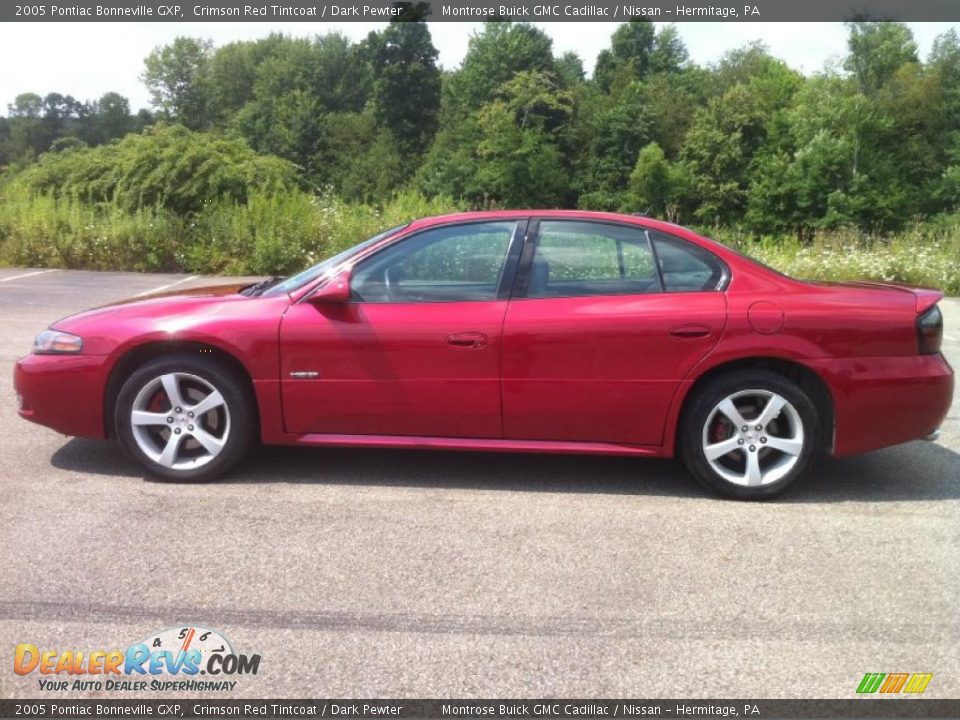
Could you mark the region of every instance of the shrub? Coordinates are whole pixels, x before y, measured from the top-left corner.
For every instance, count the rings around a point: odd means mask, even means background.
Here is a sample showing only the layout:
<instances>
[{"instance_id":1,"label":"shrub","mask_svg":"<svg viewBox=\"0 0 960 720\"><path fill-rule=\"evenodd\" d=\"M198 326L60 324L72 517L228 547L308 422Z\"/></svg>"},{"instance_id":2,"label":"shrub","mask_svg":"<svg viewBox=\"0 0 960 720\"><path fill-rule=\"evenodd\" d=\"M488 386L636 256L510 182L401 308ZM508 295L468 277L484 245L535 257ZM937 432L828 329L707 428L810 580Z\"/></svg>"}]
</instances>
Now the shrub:
<instances>
[{"instance_id":1,"label":"shrub","mask_svg":"<svg viewBox=\"0 0 960 720\"><path fill-rule=\"evenodd\" d=\"M44 154L36 164L23 171L14 181L35 194L51 194L58 198L75 198L87 203L109 203L132 214L147 208L160 208L182 215L198 212L211 202L222 200L244 203L253 192L283 193L298 186L296 166L277 157L256 154L241 138L193 132L181 126L156 125L139 134L130 134L117 142L93 148L72 148L69 152Z\"/></svg>"}]
</instances>

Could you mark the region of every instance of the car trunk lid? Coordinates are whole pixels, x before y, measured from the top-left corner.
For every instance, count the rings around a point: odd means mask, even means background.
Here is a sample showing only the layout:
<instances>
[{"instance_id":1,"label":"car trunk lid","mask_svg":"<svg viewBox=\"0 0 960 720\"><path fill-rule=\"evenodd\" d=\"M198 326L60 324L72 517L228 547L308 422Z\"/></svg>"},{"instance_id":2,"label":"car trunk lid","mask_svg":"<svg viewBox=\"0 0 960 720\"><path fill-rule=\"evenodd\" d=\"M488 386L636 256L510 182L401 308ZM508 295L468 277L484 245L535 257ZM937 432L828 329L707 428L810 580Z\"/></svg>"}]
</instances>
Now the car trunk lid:
<instances>
[{"instance_id":1,"label":"car trunk lid","mask_svg":"<svg viewBox=\"0 0 960 720\"><path fill-rule=\"evenodd\" d=\"M932 307L944 297L944 293L939 290L929 288L917 287L896 284L866 281L852 281L848 282L830 282L816 283L828 287L859 289L870 289L894 292L909 293L914 296L916 304L916 313L921 314Z\"/></svg>"}]
</instances>

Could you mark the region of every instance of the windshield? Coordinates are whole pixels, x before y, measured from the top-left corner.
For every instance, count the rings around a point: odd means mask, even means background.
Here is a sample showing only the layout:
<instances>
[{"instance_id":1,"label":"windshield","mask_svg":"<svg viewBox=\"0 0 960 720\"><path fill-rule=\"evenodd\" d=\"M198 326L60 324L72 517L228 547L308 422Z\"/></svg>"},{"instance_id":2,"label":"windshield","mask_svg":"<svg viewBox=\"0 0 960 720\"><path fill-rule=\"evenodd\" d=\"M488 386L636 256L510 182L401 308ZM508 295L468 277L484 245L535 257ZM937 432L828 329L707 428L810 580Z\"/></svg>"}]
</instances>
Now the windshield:
<instances>
[{"instance_id":1,"label":"windshield","mask_svg":"<svg viewBox=\"0 0 960 720\"><path fill-rule=\"evenodd\" d=\"M385 230L371 238L304 270L299 273L271 286L262 293L263 296L274 296L284 293L288 293L320 277L355 254L376 243L406 228L409 224L403 224Z\"/></svg>"}]
</instances>

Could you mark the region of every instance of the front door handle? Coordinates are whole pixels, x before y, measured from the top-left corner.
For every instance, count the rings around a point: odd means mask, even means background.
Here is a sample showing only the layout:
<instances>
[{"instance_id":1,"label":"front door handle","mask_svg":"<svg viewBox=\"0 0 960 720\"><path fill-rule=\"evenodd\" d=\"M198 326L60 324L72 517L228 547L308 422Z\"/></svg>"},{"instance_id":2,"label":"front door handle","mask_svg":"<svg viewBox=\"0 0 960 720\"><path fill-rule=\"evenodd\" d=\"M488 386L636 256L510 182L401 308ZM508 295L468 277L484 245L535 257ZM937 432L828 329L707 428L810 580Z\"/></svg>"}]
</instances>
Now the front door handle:
<instances>
[{"instance_id":1,"label":"front door handle","mask_svg":"<svg viewBox=\"0 0 960 720\"><path fill-rule=\"evenodd\" d=\"M679 339L694 339L706 337L710 335L711 331L711 327L701 324L682 324L674 327L670 329L670 335Z\"/></svg>"},{"instance_id":2,"label":"front door handle","mask_svg":"<svg viewBox=\"0 0 960 720\"><path fill-rule=\"evenodd\" d=\"M480 349L487 346L488 342L488 338L485 334L477 332L465 332L453 334L447 337L446 343L448 347L456 349Z\"/></svg>"}]
</instances>

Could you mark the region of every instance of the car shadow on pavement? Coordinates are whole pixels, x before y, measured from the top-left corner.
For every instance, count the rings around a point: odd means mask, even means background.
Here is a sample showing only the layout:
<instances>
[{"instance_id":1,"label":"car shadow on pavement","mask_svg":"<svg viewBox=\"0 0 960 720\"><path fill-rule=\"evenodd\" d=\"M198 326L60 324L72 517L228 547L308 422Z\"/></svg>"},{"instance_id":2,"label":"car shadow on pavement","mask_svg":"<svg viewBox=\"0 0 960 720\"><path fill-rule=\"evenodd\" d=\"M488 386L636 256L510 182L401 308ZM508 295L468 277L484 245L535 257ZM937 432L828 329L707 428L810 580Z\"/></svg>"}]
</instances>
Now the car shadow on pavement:
<instances>
[{"instance_id":1,"label":"car shadow on pavement","mask_svg":"<svg viewBox=\"0 0 960 720\"><path fill-rule=\"evenodd\" d=\"M642 495L682 497L705 497L710 494L695 483L677 461L612 457L492 453L470 453L410 450L260 447L243 465L215 483L219 486L252 483L284 483L470 489L566 493ZM960 454L937 444L916 442L852 458L823 460L780 501L791 503L815 503L856 501L904 501L960 498ZM56 468L152 481L126 458L117 444L74 438L57 450L50 461Z\"/></svg>"}]
</instances>

